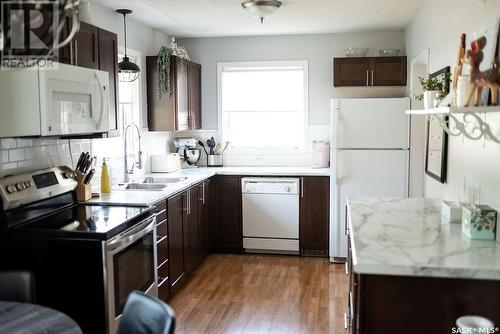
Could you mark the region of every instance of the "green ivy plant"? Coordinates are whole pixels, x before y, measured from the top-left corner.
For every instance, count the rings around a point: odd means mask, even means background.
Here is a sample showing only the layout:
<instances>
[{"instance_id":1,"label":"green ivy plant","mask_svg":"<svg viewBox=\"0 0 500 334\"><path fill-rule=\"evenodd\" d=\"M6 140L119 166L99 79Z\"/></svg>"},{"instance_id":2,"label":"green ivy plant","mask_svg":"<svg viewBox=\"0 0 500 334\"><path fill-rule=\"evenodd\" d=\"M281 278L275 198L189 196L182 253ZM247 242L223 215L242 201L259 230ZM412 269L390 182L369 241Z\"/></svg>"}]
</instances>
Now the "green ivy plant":
<instances>
[{"instance_id":1,"label":"green ivy plant","mask_svg":"<svg viewBox=\"0 0 500 334\"><path fill-rule=\"evenodd\" d=\"M446 72L443 77L430 77L426 79L419 76L418 79L423 91L440 91L444 92L449 86L451 81L451 72ZM415 99L421 101L423 98L423 94L415 95Z\"/></svg>"},{"instance_id":2,"label":"green ivy plant","mask_svg":"<svg viewBox=\"0 0 500 334\"><path fill-rule=\"evenodd\" d=\"M171 57L174 53L174 49L163 46L160 49L157 60L158 70L159 98L161 98L163 94L167 94L168 96L172 96L171 72L171 68L170 61Z\"/></svg>"}]
</instances>

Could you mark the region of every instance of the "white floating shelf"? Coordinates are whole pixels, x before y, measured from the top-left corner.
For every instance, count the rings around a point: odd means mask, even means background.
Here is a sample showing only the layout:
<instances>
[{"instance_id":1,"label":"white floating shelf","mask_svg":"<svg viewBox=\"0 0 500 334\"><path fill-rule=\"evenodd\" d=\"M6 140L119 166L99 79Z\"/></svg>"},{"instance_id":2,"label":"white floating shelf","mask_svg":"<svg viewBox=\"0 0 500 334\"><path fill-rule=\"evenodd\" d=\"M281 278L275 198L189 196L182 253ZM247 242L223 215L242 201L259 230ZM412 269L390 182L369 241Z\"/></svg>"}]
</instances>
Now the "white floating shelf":
<instances>
[{"instance_id":1,"label":"white floating shelf","mask_svg":"<svg viewBox=\"0 0 500 334\"><path fill-rule=\"evenodd\" d=\"M479 113L500 112L500 106L481 106L477 107L440 107L431 109L409 110L406 111L406 114L421 115L428 115L445 114L458 113L456 114L472 113L476 114Z\"/></svg>"}]
</instances>

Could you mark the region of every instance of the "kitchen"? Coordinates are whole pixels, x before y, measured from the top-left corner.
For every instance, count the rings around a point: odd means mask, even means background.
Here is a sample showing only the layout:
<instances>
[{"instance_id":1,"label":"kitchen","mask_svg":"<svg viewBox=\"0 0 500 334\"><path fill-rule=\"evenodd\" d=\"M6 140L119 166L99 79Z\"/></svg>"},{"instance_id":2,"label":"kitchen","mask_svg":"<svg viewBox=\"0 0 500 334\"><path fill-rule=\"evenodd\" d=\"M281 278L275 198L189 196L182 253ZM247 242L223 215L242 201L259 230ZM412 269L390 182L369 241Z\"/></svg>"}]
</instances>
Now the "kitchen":
<instances>
[{"instance_id":1,"label":"kitchen","mask_svg":"<svg viewBox=\"0 0 500 334\"><path fill-rule=\"evenodd\" d=\"M314 6L286 0L261 22L247 7L225 1L215 5L193 2L92 1L81 4L79 30L69 43L58 50L57 69L0 71L2 110L0 129L0 187L3 205L2 220L4 254L16 254L5 260L2 270L27 270L34 273L36 304L62 312L85 333L119 333L128 294L136 289L169 304L175 313L176 332L420 332L446 332L467 327L458 321L463 315L478 328L500 323L494 302L499 296L496 284L500 262L495 240L475 240L460 231L460 224L440 223L441 211L450 218L468 207L454 202L490 205L489 215L498 207L496 116L494 105L477 107L479 119L492 129L476 141L474 133L440 136L443 126L416 97L422 91L417 77L432 75L449 65L453 74L460 34L466 33L465 52L484 31L489 40L483 51L487 54L492 23L498 20L499 4L491 0L457 4L450 1L406 1L396 6L386 0L380 18L369 14L375 6L368 2L346 5L323 1ZM60 117L67 99L83 108L68 119ZM447 145L440 154L430 149L429 137ZM420 295L434 301L435 309L416 301ZM71 35L73 19L64 25L63 37ZM411 198L406 201L379 201L380 197ZM425 325L419 323L431 314L442 314ZM455 21L448 23L442 14L451 11ZM407 285L415 286L415 296L404 290ZM436 247L424 248L429 239L436 240ZM408 229L407 223L416 227L400 235L394 231ZM3 52L2 62L17 57ZM126 56L128 69L119 71ZM408 314L412 308L422 314Z\"/></svg>"}]
</instances>

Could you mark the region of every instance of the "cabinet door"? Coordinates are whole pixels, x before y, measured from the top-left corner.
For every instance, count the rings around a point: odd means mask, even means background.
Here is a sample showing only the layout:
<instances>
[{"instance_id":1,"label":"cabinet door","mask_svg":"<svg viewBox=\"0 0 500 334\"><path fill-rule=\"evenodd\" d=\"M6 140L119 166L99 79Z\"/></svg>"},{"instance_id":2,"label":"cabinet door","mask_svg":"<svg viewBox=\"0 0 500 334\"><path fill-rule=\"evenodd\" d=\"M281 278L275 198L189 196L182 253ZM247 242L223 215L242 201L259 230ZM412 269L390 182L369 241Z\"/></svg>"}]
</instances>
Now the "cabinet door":
<instances>
[{"instance_id":1,"label":"cabinet door","mask_svg":"<svg viewBox=\"0 0 500 334\"><path fill-rule=\"evenodd\" d=\"M74 55L73 57L74 65L94 69L99 69L98 59L99 55L98 50L98 27L88 24L84 22L81 22L79 31L75 37L73 41Z\"/></svg>"},{"instance_id":2,"label":"cabinet door","mask_svg":"<svg viewBox=\"0 0 500 334\"><path fill-rule=\"evenodd\" d=\"M147 101L148 125L149 131L174 131L176 119L175 114L175 81L172 80L172 95L162 94L160 99L157 56L148 56L146 59L147 93ZM174 77L175 75L173 71L175 64L173 60L171 63L171 72Z\"/></svg>"},{"instance_id":3,"label":"cabinet door","mask_svg":"<svg viewBox=\"0 0 500 334\"><path fill-rule=\"evenodd\" d=\"M370 85L375 86L406 86L407 76L407 68L406 57L376 57L371 59L371 64L370 68L371 74L370 73L371 79Z\"/></svg>"},{"instance_id":4,"label":"cabinet door","mask_svg":"<svg viewBox=\"0 0 500 334\"><path fill-rule=\"evenodd\" d=\"M193 130L200 129L202 128L201 119L202 112L201 107L201 65L191 62L190 61L188 69L189 78L188 82L189 98L189 128Z\"/></svg>"},{"instance_id":5,"label":"cabinet door","mask_svg":"<svg viewBox=\"0 0 500 334\"><path fill-rule=\"evenodd\" d=\"M176 101L176 131L182 131L189 130L189 103L188 80L188 62L189 61L175 57L175 69L176 95L175 93Z\"/></svg>"},{"instance_id":6,"label":"cabinet door","mask_svg":"<svg viewBox=\"0 0 500 334\"><path fill-rule=\"evenodd\" d=\"M299 235L301 254L304 256L320 256L327 257L329 246L329 177L301 177L301 184L300 211Z\"/></svg>"},{"instance_id":7,"label":"cabinet door","mask_svg":"<svg viewBox=\"0 0 500 334\"><path fill-rule=\"evenodd\" d=\"M107 136L120 136L119 126L118 97L118 59L117 38L116 34L99 28L98 33L99 68L99 70L108 72L109 76L109 105L110 117L109 121L110 129Z\"/></svg>"},{"instance_id":8,"label":"cabinet door","mask_svg":"<svg viewBox=\"0 0 500 334\"><path fill-rule=\"evenodd\" d=\"M72 41L63 47L58 50L57 49L58 55L58 61L61 63L68 64L72 64L73 58L73 41ZM65 24L61 32L60 37L60 42L64 41L66 39L70 32L71 26L71 20L68 18L66 18Z\"/></svg>"},{"instance_id":9,"label":"cabinet door","mask_svg":"<svg viewBox=\"0 0 500 334\"><path fill-rule=\"evenodd\" d=\"M197 267L199 260L199 231L198 208L198 187L196 186L186 192L187 206L187 212L185 213L184 226L184 257L185 269L187 273L191 273Z\"/></svg>"},{"instance_id":10,"label":"cabinet door","mask_svg":"<svg viewBox=\"0 0 500 334\"><path fill-rule=\"evenodd\" d=\"M334 87L347 86L369 86L369 71L370 63L369 58L334 58Z\"/></svg>"},{"instance_id":11,"label":"cabinet door","mask_svg":"<svg viewBox=\"0 0 500 334\"><path fill-rule=\"evenodd\" d=\"M215 212L213 224L214 232L214 246L215 250L242 253L242 210L241 177L237 176L220 176L215 179L215 199L214 208Z\"/></svg>"},{"instance_id":12,"label":"cabinet door","mask_svg":"<svg viewBox=\"0 0 500 334\"><path fill-rule=\"evenodd\" d=\"M199 238L200 242L199 253L200 260L202 260L208 255L209 239L210 213L210 184L211 184L209 180L204 180L199 186L198 192L199 192L198 208L199 230Z\"/></svg>"},{"instance_id":13,"label":"cabinet door","mask_svg":"<svg viewBox=\"0 0 500 334\"><path fill-rule=\"evenodd\" d=\"M168 227L168 236L169 240L168 244L169 254L169 264L171 291L174 292L180 287L185 278L184 253L184 240L183 225L186 200L184 194L180 194L176 196L168 199L168 221L167 219Z\"/></svg>"}]
</instances>

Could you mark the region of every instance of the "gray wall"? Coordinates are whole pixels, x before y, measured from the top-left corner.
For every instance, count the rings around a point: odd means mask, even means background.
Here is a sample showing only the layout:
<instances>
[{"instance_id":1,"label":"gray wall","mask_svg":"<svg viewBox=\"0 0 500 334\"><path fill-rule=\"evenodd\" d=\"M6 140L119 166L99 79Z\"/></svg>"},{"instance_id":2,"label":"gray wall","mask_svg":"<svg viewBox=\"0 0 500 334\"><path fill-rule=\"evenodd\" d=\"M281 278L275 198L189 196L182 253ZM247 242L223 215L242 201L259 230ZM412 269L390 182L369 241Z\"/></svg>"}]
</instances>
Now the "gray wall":
<instances>
[{"instance_id":1,"label":"gray wall","mask_svg":"<svg viewBox=\"0 0 500 334\"><path fill-rule=\"evenodd\" d=\"M473 1L439 0L428 0L420 9L406 30L406 46L410 60L428 48L430 49L430 66L429 70L431 73L445 66L454 67L460 34L477 31L488 26L500 16L500 1L490 0L486 2L478 0ZM490 141L473 141L459 137L452 137L449 142L448 165L448 182L443 185L427 176L426 181L426 197L443 197L453 199L457 199L459 191L457 189L463 187L464 179L467 184L481 184L481 202L492 205L500 210L500 198L498 194L500 187L500 145ZM500 113L487 115L488 122L493 125L496 133L500 135Z\"/></svg>"},{"instance_id":2,"label":"gray wall","mask_svg":"<svg viewBox=\"0 0 500 334\"><path fill-rule=\"evenodd\" d=\"M217 114L217 62L242 61L299 60L309 60L309 124L314 125L329 124L329 99L333 97L399 97L405 94L404 88L342 88L334 89L333 84L333 57L342 57L345 47L370 47L370 55L377 55L379 48L397 48L403 50L405 46L403 32L374 32L370 33L354 33L299 35L248 37L200 38L178 39L179 46L186 46L191 59L202 64L202 99L203 115L202 124L204 129L214 129L218 127Z\"/></svg>"}]
</instances>

